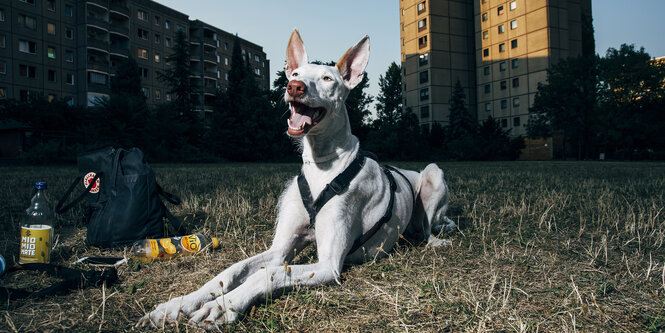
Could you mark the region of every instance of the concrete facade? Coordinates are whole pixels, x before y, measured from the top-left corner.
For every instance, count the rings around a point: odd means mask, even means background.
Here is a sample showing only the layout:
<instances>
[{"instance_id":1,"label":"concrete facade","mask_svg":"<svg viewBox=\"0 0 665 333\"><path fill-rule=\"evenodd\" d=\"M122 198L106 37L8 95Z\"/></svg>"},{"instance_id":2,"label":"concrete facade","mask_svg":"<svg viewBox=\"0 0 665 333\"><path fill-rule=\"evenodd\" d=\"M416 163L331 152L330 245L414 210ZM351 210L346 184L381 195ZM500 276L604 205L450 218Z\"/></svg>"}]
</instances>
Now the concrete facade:
<instances>
[{"instance_id":1,"label":"concrete facade","mask_svg":"<svg viewBox=\"0 0 665 333\"><path fill-rule=\"evenodd\" d=\"M416 112L422 125L429 126L432 122L448 123L448 102L453 86L439 84L441 80L447 83L459 80L464 88L470 111L481 121L491 116L499 121L503 129L510 129L510 135L525 135L529 108L533 103L538 84L546 81L547 69L558 60L582 54L582 14L591 16L591 1L587 0L446 0L438 1L416 0L400 0L400 15L405 106ZM429 81L416 80L418 71L429 71ZM429 101L421 99L415 92L430 90ZM430 68L423 67L414 59L429 58ZM427 118L419 111L428 104L433 111ZM427 37L428 47L417 44ZM466 60L469 53L473 61Z\"/></svg>"},{"instance_id":2,"label":"concrete facade","mask_svg":"<svg viewBox=\"0 0 665 333\"><path fill-rule=\"evenodd\" d=\"M148 103L154 105L170 100L169 89L159 77L159 73L170 67L167 58L173 51L176 32L180 29L187 34L191 49L191 62L198 91L195 100L199 102L198 111L210 111L210 97L219 88L226 87L234 36L202 21L190 21L187 15L150 0L0 0L0 98L11 98L25 100L33 96L44 96L50 99L63 99L72 104L90 105L96 97L108 96L110 89L110 79L120 62L130 56L137 60L141 76L141 84ZM260 46L240 38L241 46L257 77L259 84L266 89L270 88L269 61Z\"/></svg>"}]
</instances>

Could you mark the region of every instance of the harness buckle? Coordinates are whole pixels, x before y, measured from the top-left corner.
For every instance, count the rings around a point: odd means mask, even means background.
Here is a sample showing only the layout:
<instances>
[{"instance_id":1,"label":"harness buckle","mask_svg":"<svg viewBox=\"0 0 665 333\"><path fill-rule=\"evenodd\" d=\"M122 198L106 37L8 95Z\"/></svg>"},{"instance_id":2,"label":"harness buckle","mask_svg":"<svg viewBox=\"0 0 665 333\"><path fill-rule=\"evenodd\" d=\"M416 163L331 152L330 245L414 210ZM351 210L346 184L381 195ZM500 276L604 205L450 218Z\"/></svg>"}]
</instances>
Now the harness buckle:
<instances>
[{"instance_id":1,"label":"harness buckle","mask_svg":"<svg viewBox=\"0 0 665 333\"><path fill-rule=\"evenodd\" d=\"M334 180L328 184L327 183L327 187L337 195L339 195L343 190L343 186L338 183Z\"/></svg>"}]
</instances>

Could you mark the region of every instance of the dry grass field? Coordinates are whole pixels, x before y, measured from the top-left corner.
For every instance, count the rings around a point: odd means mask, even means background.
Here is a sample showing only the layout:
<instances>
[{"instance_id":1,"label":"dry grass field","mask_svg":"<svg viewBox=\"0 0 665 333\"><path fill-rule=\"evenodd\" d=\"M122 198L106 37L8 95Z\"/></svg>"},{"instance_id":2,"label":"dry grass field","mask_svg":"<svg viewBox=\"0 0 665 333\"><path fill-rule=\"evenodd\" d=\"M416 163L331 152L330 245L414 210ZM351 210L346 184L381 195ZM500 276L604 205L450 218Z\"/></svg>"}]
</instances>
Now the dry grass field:
<instances>
[{"instance_id":1,"label":"dry grass field","mask_svg":"<svg viewBox=\"0 0 665 333\"><path fill-rule=\"evenodd\" d=\"M665 328L665 163L533 162L470 163L440 163L451 191L450 217L458 222L459 230L443 236L452 240L452 246L432 250L420 244L400 243L385 259L347 268L341 285L302 288L258 304L235 325L219 328L223 331L270 332L274 331L337 332L576 332L662 332ZM221 237L222 249L196 256L143 264L130 263L119 268L119 282L107 288L89 288L43 299L0 302L0 332L52 332L132 331L138 319L160 302L194 290L230 264L261 251L270 245L278 197L287 180L298 173L298 164L225 164L217 165L154 165L159 182L167 189L183 197L183 204L171 210L188 222L192 231ZM18 223L31 195L32 181L47 180L53 204L77 174L74 166L57 167L0 167L0 251L10 264L18 257ZM54 262L69 267L79 257L90 255L122 255L121 251L105 251L85 245L85 229L80 220L80 206L58 220ZM43 275L21 272L0 278L0 286L43 288L51 281ZM308 248L295 262L316 261L314 248ZM164 331L199 331L184 321ZM423 168L425 163L396 163L402 167Z\"/></svg>"}]
</instances>

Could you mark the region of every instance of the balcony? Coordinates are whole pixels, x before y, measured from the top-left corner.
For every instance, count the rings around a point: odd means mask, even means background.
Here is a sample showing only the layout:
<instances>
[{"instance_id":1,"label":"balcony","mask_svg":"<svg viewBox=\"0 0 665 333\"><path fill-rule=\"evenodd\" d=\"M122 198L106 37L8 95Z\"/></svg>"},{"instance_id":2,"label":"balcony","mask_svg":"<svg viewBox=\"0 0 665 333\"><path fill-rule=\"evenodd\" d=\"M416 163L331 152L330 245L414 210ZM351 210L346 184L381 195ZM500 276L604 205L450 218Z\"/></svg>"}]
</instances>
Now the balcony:
<instances>
[{"instance_id":1,"label":"balcony","mask_svg":"<svg viewBox=\"0 0 665 333\"><path fill-rule=\"evenodd\" d=\"M113 43L110 47L110 53L111 53L115 55L119 55L124 57L128 57L129 55L129 49L127 46L121 45L113 45Z\"/></svg>"},{"instance_id":2,"label":"balcony","mask_svg":"<svg viewBox=\"0 0 665 333\"><path fill-rule=\"evenodd\" d=\"M204 52L203 55L204 62L205 61L211 62L216 64L217 62L217 57L214 53L210 52Z\"/></svg>"},{"instance_id":3,"label":"balcony","mask_svg":"<svg viewBox=\"0 0 665 333\"><path fill-rule=\"evenodd\" d=\"M204 94L209 95L215 95L217 92L217 87L214 85L212 85L206 84L204 88Z\"/></svg>"},{"instance_id":4,"label":"balcony","mask_svg":"<svg viewBox=\"0 0 665 333\"><path fill-rule=\"evenodd\" d=\"M211 37L204 37L203 39L203 43L208 46L215 48L217 47L217 41Z\"/></svg>"},{"instance_id":5,"label":"balcony","mask_svg":"<svg viewBox=\"0 0 665 333\"><path fill-rule=\"evenodd\" d=\"M87 65L87 69L91 69L96 71L105 73L109 74L109 64L108 62L98 61L88 61L86 67Z\"/></svg>"},{"instance_id":6,"label":"balcony","mask_svg":"<svg viewBox=\"0 0 665 333\"><path fill-rule=\"evenodd\" d=\"M111 23L109 24L110 30L109 28L110 33L112 33L124 36L124 37L129 38L129 28L117 23Z\"/></svg>"},{"instance_id":7,"label":"balcony","mask_svg":"<svg viewBox=\"0 0 665 333\"><path fill-rule=\"evenodd\" d=\"M113 1L109 4L109 10L114 13L123 15L124 16L129 17L129 7L125 4L120 3Z\"/></svg>"},{"instance_id":8,"label":"balcony","mask_svg":"<svg viewBox=\"0 0 665 333\"><path fill-rule=\"evenodd\" d=\"M109 45L107 41L89 38L88 37L87 45L85 45L89 48L92 48L100 51L107 52L108 52L109 48Z\"/></svg>"},{"instance_id":9,"label":"balcony","mask_svg":"<svg viewBox=\"0 0 665 333\"><path fill-rule=\"evenodd\" d=\"M100 7L106 9L108 9L108 1L106 0L89 0L85 2L88 4L92 4Z\"/></svg>"},{"instance_id":10,"label":"balcony","mask_svg":"<svg viewBox=\"0 0 665 333\"><path fill-rule=\"evenodd\" d=\"M108 20L98 17L89 15L88 17L87 15L86 21L87 25L95 27L103 30L108 31L108 27L109 25Z\"/></svg>"},{"instance_id":11,"label":"balcony","mask_svg":"<svg viewBox=\"0 0 665 333\"><path fill-rule=\"evenodd\" d=\"M217 72L215 71L209 70L205 70L203 74L204 76L204 77L216 80L217 78Z\"/></svg>"}]
</instances>

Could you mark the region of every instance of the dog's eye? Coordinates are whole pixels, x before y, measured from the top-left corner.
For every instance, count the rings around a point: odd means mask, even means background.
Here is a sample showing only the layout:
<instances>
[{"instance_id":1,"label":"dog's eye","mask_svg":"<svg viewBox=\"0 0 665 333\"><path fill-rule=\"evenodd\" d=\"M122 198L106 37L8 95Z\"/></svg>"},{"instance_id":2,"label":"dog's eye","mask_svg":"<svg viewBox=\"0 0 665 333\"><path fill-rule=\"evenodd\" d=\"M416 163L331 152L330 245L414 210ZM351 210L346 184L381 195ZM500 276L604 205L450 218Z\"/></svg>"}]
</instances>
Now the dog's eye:
<instances>
[{"instance_id":1,"label":"dog's eye","mask_svg":"<svg viewBox=\"0 0 665 333\"><path fill-rule=\"evenodd\" d=\"M296 72L292 73L292 77L297 77L298 75L298 73L294 73Z\"/></svg>"},{"instance_id":2,"label":"dog's eye","mask_svg":"<svg viewBox=\"0 0 665 333\"><path fill-rule=\"evenodd\" d=\"M323 77L324 82L325 81L329 81L327 82L333 81L333 78L331 76L327 76L327 75Z\"/></svg>"}]
</instances>

